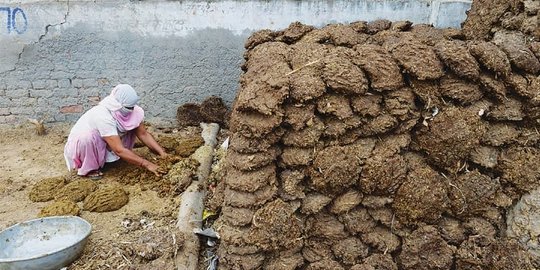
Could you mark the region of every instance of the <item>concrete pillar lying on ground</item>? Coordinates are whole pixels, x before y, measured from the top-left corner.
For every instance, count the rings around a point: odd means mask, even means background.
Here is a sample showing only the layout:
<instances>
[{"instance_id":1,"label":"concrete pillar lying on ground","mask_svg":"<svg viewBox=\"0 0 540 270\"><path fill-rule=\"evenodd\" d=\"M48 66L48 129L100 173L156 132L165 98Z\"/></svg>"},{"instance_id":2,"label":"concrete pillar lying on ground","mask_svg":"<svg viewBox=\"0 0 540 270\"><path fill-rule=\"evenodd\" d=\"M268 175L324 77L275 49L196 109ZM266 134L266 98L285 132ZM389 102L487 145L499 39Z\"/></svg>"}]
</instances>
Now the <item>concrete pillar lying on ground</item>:
<instances>
[{"instance_id":1,"label":"concrete pillar lying on ground","mask_svg":"<svg viewBox=\"0 0 540 270\"><path fill-rule=\"evenodd\" d=\"M175 261L177 269L182 270L196 270L198 265L199 247L199 241L198 236L193 233L194 228L201 228L202 224L202 215L204 208L204 198L206 193L206 189L204 183L209 175L213 158L214 148L217 142L216 137L219 130L219 125L214 123L209 124L201 123L203 129L202 134L205 144L194 153L192 157L197 160L200 164L197 174L197 181L193 181L182 195L178 215L176 227L184 234L185 240L182 252L178 254Z\"/></svg>"}]
</instances>

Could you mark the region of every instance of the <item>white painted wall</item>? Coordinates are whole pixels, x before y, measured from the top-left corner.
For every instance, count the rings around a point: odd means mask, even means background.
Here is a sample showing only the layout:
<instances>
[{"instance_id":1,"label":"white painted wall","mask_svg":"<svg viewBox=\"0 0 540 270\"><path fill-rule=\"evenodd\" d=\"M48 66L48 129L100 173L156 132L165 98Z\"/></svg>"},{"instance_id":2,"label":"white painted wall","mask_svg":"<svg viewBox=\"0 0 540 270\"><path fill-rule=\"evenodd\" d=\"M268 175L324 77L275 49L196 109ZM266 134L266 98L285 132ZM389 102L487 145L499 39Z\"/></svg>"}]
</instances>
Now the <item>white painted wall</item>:
<instances>
[{"instance_id":1,"label":"white painted wall","mask_svg":"<svg viewBox=\"0 0 540 270\"><path fill-rule=\"evenodd\" d=\"M344 23L359 20L371 21L376 19L409 20L415 23L430 23L437 27L459 27L466 16L465 12L469 7L472 0L344 0L324 1L320 0L310 1L283 0L263 1L215 1L211 2L197 1L59 1L42 0L25 1L3 0L0 4L0 64L0 72L12 69L24 45L36 42L47 34L60 35L64 29L84 25L89 35L93 32L111 32L128 31L143 36L185 36L199 29L223 29L239 35L266 28L274 30L286 28L292 21L300 21L306 24L320 26L330 23ZM15 16L9 21L11 15Z\"/></svg>"}]
</instances>

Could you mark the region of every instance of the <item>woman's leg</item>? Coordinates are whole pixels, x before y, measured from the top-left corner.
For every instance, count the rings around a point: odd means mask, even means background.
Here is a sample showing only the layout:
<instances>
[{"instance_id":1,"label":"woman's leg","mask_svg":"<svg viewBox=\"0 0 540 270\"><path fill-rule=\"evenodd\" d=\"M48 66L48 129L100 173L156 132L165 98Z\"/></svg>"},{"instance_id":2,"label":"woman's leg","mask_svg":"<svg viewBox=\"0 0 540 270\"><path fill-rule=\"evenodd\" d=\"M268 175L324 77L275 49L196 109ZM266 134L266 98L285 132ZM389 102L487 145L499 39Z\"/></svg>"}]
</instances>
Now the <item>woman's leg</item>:
<instances>
[{"instance_id":1,"label":"woman's leg","mask_svg":"<svg viewBox=\"0 0 540 270\"><path fill-rule=\"evenodd\" d=\"M106 142L101 137L98 132L91 132L93 133L82 134L70 139L66 147L65 153L70 154L73 168L77 169L77 175L86 175L93 171L99 170L105 164L106 146ZM68 154L66 158L69 159Z\"/></svg>"},{"instance_id":2,"label":"woman's leg","mask_svg":"<svg viewBox=\"0 0 540 270\"><path fill-rule=\"evenodd\" d=\"M122 136L121 135L121 140L124 147L131 150L134 146L136 137L134 132L133 131L129 131ZM106 161L107 163L114 162L120 159L119 155L118 157L114 152L107 148L106 153Z\"/></svg>"}]
</instances>

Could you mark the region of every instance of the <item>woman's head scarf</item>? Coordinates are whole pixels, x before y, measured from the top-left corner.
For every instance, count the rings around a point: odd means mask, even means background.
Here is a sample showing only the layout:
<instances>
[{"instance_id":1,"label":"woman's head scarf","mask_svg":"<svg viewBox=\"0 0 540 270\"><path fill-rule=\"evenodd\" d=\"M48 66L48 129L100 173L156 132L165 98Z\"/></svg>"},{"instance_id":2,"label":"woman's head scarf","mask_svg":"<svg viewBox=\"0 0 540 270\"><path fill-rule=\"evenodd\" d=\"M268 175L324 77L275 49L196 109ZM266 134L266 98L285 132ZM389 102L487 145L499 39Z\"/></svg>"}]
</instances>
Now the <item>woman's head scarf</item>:
<instances>
[{"instance_id":1,"label":"woman's head scarf","mask_svg":"<svg viewBox=\"0 0 540 270\"><path fill-rule=\"evenodd\" d=\"M136 105L139 100L139 98L135 90L129 84L120 84L113 88L110 95L104 98L99 104L106 107L112 114L112 115L116 120L118 129L122 132L132 130L139 126L144 117L144 113L143 109Z\"/></svg>"}]
</instances>

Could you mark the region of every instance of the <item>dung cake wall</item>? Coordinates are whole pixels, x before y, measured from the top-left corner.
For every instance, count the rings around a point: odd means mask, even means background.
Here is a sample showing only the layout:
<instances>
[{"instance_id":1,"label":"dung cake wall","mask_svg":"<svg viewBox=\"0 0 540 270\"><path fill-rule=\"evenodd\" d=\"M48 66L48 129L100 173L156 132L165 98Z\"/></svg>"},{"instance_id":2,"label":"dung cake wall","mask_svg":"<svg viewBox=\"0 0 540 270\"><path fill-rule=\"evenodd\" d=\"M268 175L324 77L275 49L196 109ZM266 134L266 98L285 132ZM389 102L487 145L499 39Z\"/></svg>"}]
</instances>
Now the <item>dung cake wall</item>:
<instances>
[{"instance_id":1,"label":"dung cake wall","mask_svg":"<svg viewBox=\"0 0 540 270\"><path fill-rule=\"evenodd\" d=\"M261 30L247 40L241 87L233 105L230 123L232 133L223 182L218 188L221 193L221 215L215 225L222 237L219 253L221 269L494 269L531 269L535 259L516 241L506 236L506 217L509 207L524 194L539 187L540 168L535 164L540 157L539 109L540 73L536 42L520 37L524 33L503 31L491 41L467 40L460 30L432 28L426 25L380 20L369 23L333 24L320 29L296 22L283 31Z\"/></svg>"},{"instance_id":2,"label":"dung cake wall","mask_svg":"<svg viewBox=\"0 0 540 270\"><path fill-rule=\"evenodd\" d=\"M494 33L503 30L519 31L525 34L533 37L538 41L540 38L540 29L539 25L538 12L540 8L540 3L536 0L476 0L468 12L468 16L463 25L463 32L466 37L470 39L491 39Z\"/></svg>"}]
</instances>

